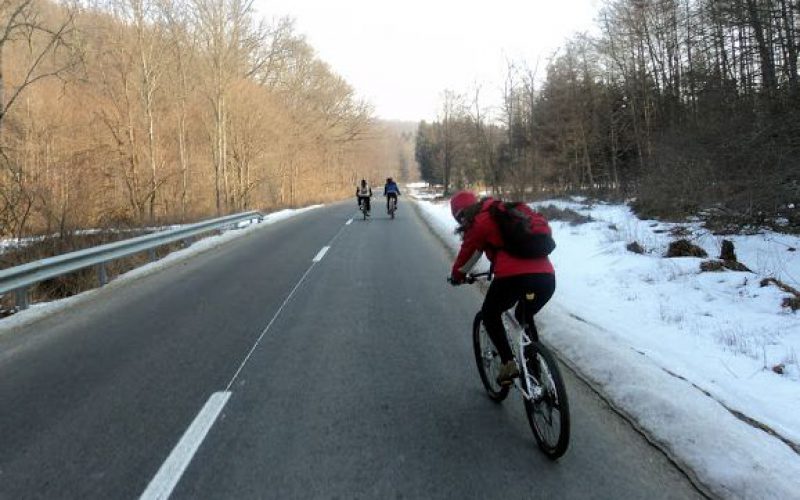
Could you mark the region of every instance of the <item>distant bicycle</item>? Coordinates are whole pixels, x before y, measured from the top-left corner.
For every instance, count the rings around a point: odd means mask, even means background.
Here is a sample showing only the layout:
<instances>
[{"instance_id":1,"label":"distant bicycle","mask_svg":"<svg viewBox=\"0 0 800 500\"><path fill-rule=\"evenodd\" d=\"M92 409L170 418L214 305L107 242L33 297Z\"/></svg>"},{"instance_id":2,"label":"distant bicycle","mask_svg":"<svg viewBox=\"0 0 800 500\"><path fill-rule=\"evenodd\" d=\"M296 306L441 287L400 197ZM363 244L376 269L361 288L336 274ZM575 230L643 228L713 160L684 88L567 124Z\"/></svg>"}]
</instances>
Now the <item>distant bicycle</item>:
<instances>
[{"instance_id":1,"label":"distant bicycle","mask_svg":"<svg viewBox=\"0 0 800 500\"><path fill-rule=\"evenodd\" d=\"M363 220L366 220L369 215L369 211L367 208L367 203L364 201L366 200L362 200L361 199L359 208L362 213L363 217Z\"/></svg>"},{"instance_id":2,"label":"distant bicycle","mask_svg":"<svg viewBox=\"0 0 800 500\"><path fill-rule=\"evenodd\" d=\"M537 332L533 325L525 323L524 309L515 315L521 323L517 329L518 339L514 343L507 327L507 334L520 374L514 381L514 385L521 393L528 421L538 445L545 455L554 460L564 455L568 448L570 432L570 420L568 399L564 383L554 356L539 340ZM479 311L475 317L473 325L473 347L479 375L490 399L498 403L506 399L511 386L502 386L497 382L501 361L499 353L493 344L482 322L482 315ZM466 283L473 284L481 278L491 279L489 272L467 275ZM521 300L518 307L525 308L525 300Z\"/></svg>"},{"instance_id":3,"label":"distant bicycle","mask_svg":"<svg viewBox=\"0 0 800 500\"><path fill-rule=\"evenodd\" d=\"M391 220L395 218L395 213L397 205L397 199L394 197L389 197L388 204L388 209Z\"/></svg>"}]
</instances>

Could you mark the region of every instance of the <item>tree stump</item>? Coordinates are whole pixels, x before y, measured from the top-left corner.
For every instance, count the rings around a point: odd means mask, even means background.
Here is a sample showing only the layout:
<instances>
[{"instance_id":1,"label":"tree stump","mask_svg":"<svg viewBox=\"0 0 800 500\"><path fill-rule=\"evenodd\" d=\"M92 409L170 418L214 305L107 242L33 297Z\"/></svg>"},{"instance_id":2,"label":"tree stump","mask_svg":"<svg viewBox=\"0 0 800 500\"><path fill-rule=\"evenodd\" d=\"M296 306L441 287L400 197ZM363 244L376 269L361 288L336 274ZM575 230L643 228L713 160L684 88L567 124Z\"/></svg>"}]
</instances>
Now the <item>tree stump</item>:
<instances>
[{"instance_id":1,"label":"tree stump","mask_svg":"<svg viewBox=\"0 0 800 500\"><path fill-rule=\"evenodd\" d=\"M691 243L687 239L682 239L670 243L666 257L670 258L677 257L698 257L703 258L707 257L707 253L700 247Z\"/></svg>"},{"instance_id":2,"label":"tree stump","mask_svg":"<svg viewBox=\"0 0 800 500\"><path fill-rule=\"evenodd\" d=\"M735 252L733 242L729 240L723 240L721 250L720 259L726 261L738 262Z\"/></svg>"}]
</instances>

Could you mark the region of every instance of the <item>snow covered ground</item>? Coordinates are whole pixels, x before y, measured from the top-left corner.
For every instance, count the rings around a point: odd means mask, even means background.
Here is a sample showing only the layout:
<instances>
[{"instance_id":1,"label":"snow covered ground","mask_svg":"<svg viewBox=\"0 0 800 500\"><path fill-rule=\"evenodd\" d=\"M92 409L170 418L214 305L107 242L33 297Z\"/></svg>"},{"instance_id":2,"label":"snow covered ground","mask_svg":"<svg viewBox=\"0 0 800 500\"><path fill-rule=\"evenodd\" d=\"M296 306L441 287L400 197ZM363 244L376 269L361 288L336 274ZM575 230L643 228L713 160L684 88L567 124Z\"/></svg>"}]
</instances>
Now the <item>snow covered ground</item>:
<instances>
[{"instance_id":1,"label":"snow covered ground","mask_svg":"<svg viewBox=\"0 0 800 500\"><path fill-rule=\"evenodd\" d=\"M544 338L575 368L596 385L618 407L712 491L727 498L798 498L800 494L800 322L797 314L780 306L786 294L773 286L760 287L762 277L775 277L795 287L800 277L800 256L793 249L800 248L799 237L770 233L732 237L739 260L755 272L699 273L700 258L663 258L674 227L684 226L689 238L714 257L719 255L722 238L709 233L696 224L672 224L640 220L624 205L587 205L575 200L540 203L570 209L591 217L593 222L577 225L551 221L558 248L551 256L557 271L557 292L551 303L539 314ZM455 249L460 244L447 202L417 201L428 223ZM628 251L625 246L636 239L647 251L642 256ZM776 436L755 427L770 427ZM783 374L772 371L781 365Z\"/></svg>"},{"instance_id":2,"label":"snow covered ground","mask_svg":"<svg viewBox=\"0 0 800 500\"><path fill-rule=\"evenodd\" d=\"M434 200L442 197L440 189L425 182L417 182L406 184L405 187L416 199L425 200Z\"/></svg>"},{"instance_id":3,"label":"snow covered ground","mask_svg":"<svg viewBox=\"0 0 800 500\"><path fill-rule=\"evenodd\" d=\"M219 246L269 225L324 205L314 205L298 209L286 209L271 213L265 216L261 223L239 223L235 230L229 230L220 235L212 236L199 240L187 248L173 252L159 260L134 269L117 277L101 289L93 289L77 295L56 301L32 304L29 309L19 312L0 321L0 334L4 333L31 323L41 318L73 306L77 303L91 298L99 292L112 289L125 283L162 270L176 263Z\"/></svg>"}]
</instances>

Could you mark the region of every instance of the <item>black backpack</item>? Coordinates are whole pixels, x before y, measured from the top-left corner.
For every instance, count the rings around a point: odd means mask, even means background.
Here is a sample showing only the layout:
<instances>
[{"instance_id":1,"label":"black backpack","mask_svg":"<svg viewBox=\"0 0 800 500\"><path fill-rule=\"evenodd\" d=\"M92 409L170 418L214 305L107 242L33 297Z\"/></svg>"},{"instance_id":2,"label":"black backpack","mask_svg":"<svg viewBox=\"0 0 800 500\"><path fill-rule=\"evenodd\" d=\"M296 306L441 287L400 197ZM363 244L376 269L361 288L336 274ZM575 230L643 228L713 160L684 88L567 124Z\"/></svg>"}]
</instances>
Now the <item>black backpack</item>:
<instances>
[{"instance_id":1,"label":"black backpack","mask_svg":"<svg viewBox=\"0 0 800 500\"><path fill-rule=\"evenodd\" d=\"M540 214L526 210L522 202L508 202L494 201L489 208L489 212L499 229L504 243L502 249L515 257L528 259L546 257L555 249L556 245L553 239L546 219Z\"/></svg>"}]
</instances>

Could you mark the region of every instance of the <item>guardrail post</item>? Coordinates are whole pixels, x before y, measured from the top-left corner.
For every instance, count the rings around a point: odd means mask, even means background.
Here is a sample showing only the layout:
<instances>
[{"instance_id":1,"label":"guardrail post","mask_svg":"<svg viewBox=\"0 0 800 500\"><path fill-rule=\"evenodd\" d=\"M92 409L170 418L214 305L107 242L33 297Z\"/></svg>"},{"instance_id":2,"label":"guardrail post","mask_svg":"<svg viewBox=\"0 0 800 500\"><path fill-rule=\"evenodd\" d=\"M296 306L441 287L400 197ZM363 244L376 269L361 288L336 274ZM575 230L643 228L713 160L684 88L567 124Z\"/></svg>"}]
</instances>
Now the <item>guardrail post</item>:
<instances>
[{"instance_id":1,"label":"guardrail post","mask_svg":"<svg viewBox=\"0 0 800 500\"><path fill-rule=\"evenodd\" d=\"M15 304L19 309L24 310L29 308L30 303L29 302L28 289L29 288L26 287L15 290Z\"/></svg>"},{"instance_id":2,"label":"guardrail post","mask_svg":"<svg viewBox=\"0 0 800 500\"><path fill-rule=\"evenodd\" d=\"M149 260L152 262L154 262L157 260L155 248L150 248L148 251Z\"/></svg>"},{"instance_id":3,"label":"guardrail post","mask_svg":"<svg viewBox=\"0 0 800 500\"><path fill-rule=\"evenodd\" d=\"M101 287L108 283L107 271L106 270L105 263L101 263L97 265L97 275L100 288Z\"/></svg>"}]
</instances>

